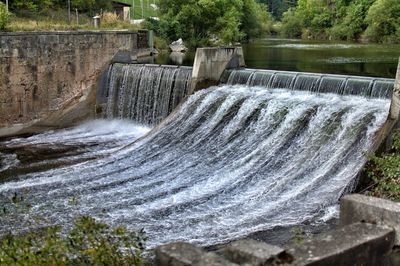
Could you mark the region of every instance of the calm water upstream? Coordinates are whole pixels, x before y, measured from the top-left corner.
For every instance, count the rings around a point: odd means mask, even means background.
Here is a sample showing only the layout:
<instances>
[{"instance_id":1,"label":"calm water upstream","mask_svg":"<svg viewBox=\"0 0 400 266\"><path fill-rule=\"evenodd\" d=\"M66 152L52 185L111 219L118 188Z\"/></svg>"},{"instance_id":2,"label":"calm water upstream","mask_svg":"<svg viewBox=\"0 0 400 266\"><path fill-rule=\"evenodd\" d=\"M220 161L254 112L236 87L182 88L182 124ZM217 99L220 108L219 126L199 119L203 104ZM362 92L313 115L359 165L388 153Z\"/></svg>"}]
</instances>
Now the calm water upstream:
<instances>
[{"instance_id":1,"label":"calm water upstream","mask_svg":"<svg viewBox=\"0 0 400 266\"><path fill-rule=\"evenodd\" d=\"M367 76L394 78L396 73L397 64L400 53L400 45L370 44L364 44L345 42L322 41L290 39L267 38L265 39L259 39L243 45L246 64L250 68L255 68L281 70L324 73ZM174 64L193 65L194 53L187 53L183 59L176 55L161 55L157 58L156 62L160 64Z\"/></svg>"}]
</instances>

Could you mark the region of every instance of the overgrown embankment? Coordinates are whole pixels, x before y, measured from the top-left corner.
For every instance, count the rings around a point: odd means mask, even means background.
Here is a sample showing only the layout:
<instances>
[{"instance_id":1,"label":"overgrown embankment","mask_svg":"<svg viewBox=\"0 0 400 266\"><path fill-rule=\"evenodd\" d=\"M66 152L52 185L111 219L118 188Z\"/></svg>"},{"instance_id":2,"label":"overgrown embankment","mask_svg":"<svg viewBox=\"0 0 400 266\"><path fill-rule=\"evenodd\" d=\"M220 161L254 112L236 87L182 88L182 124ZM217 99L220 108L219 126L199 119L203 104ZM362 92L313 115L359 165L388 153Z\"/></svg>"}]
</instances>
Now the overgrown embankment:
<instances>
[{"instance_id":1,"label":"overgrown embankment","mask_svg":"<svg viewBox=\"0 0 400 266\"><path fill-rule=\"evenodd\" d=\"M336 0L330 1L308 0L299 0L296 8L293 8L284 13L280 27L281 34L288 37L296 37L320 39L353 40L358 40L374 42L400 43L400 1L396 0L358 0L350 1Z\"/></svg>"},{"instance_id":2,"label":"overgrown embankment","mask_svg":"<svg viewBox=\"0 0 400 266\"><path fill-rule=\"evenodd\" d=\"M370 157L370 159L365 168L367 175L370 180L369 186L367 187L369 195L389 199L395 201L400 201L400 130L398 130L393 133L393 142L392 146L390 150L380 155L375 155Z\"/></svg>"}]
</instances>

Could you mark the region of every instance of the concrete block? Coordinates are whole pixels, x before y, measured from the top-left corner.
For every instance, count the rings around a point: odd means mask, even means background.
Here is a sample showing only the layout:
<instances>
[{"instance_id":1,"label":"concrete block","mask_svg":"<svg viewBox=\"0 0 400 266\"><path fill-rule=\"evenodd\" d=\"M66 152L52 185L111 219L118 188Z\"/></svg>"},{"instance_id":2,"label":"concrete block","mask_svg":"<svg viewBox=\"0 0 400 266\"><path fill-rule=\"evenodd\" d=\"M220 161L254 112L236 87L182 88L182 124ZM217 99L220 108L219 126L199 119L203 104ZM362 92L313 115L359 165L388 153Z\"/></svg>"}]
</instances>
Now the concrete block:
<instances>
[{"instance_id":1,"label":"concrete block","mask_svg":"<svg viewBox=\"0 0 400 266\"><path fill-rule=\"evenodd\" d=\"M231 261L240 264L246 263L250 265L259 266L271 265L282 264L285 262L289 263L294 259L282 248L254 240L250 239L244 239L232 243L225 247L223 251L224 256Z\"/></svg>"},{"instance_id":2,"label":"concrete block","mask_svg":"<svg viewBox=\"0 0 400 266\"><path fill-rule=\"evenodd\" d=\"M217 85L225 69L234 68L244 67L245 65L242 48L240 47L229 47L227 48L199 48L196 50L196 54L193 67L192 78L192 83L191 88L192 92L205 88L209 85Z\"/></svg>"},{"instance_id":3,"label":"concrete block","mask_svg":"<svg viewBox=\"0 0 400 266\"><path fill-rule=\"evenodd\" d=\"M394 89L392 97L390 109L389 114L389 118L395 120L396 120L399 118L400 108L400 59L399 57L398 69L397 67L397 72Z\"/></svg>"},{"instance_id":4,"label":"concrete block","mask_svg":"<svg viewBox=\"0 0 400 266\"><path fill-rule=\"evenodd\" d=\"M188 243L183 243L179 242L177 243L173 243L157 247L155 250L155 266L187 266L191 265L196 266L237 266L237 264L232 263L219 256L214 253L209 253L201 248Z\"/></svg>"},{"instance_id":5,"label":"concrete block","mask_svg":"<svg viewBox=\"0 0 400 266\"><path fill-rule=\"evenodd\" d=\"M395 244L400 246L400 204L388 200L356 194L345 195L341 200L340 213L340 221L341 225L346 225L357 222L364 222L392 227L396 232L396 237Z\"/></svg>"},{"instance_id":6,"label":"concrete block","mask_svg":"<svg viewBox=\"0 0 400 266\"><path fill-rule=\"evenodd\" d=\"M385 227L364 223L355 223L332 231L319 235L312 239L305 240L302 244L289 247L288 251L295 259L291 265L302 266L308 265L317 266L337 266L356 265L371 266L380 265L383 260L391 251L393 247L395 235L393 229Z\"/></svg>"}]
</instances>

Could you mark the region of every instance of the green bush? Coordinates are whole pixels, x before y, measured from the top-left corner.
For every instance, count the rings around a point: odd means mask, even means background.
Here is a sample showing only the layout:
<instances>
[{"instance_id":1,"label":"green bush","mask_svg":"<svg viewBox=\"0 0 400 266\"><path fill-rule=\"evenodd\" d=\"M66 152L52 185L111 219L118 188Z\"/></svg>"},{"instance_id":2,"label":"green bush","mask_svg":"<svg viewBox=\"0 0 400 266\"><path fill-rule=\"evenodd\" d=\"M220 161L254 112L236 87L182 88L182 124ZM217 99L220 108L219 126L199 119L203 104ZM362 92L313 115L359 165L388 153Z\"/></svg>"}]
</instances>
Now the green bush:
<instances>
[{"instance_id":1,"label":"green bush","mask_svg":"<svg viewBox=\"0 0 400 266\"><path fill-rule=\"evenodd\" d=\"M369 10L366 19L368 27L366 31L366 36L374 41L381 42L387 42L400 43L400 1L396 0L376 0Z\"/></svg>"},{"instance_id":2,"label":"green bush","mask_svg":"<svg viewBox=\"0 0 400 266\"><path fill-rule=\"evenodd\" d=\"M131 232L122 227L112 228L105 224L97 222L93 218L87 217L83 217L75 220L73 229L67 234L63 233L60 226L48 227L38 231L32 231L22 235L8 235L0 239L0 265L64 265L134 265L139 266L144 265L142 255L146 238L143 231L135 232Z\"/></svg>"},{"instance_id":3,"label":"green bush","mask_svg":"<svg viewBox=\"0 0 400 266\"><path fill-rule=\"evenodd\" d=\"M298 38L302 36L303 24L303 20L299 15L295 13L295 9L289 9L288 11L283 14L282 23L280 28L280 32L283 36L293 38Z\"/></svg>"},{"instance_id":4,"label":"green bush","mask_svg":"<svg viewBox=\"0 0 400 266\"><path fill-rule=\"evenodd\" d=\"M372 189L370 192L371 195L385 198L397 201L400 201L400 132L398 129L393 135L393 145L391 151L380 156L372 156L369 161L367 165L367 173L369 177L373 183Z\"/></svg>"},{"instance_id":5,"label":"green bush","mask_svg":"<svg viewBox=\"0 0 400 266\"><path fill-rule=\"evenodd\" d=\"M260 37L263 33L268 34L272 26L272 18L267 11L266 6L260 4L253 0L164 0L159 2L160 21L149 21L150 25L157 35L170 41L173 41L182 38L188 46L199 46L209 44L212 39L217 40L219 44L227 44L236 42L253 37Z\"/></svg>"},{"instance_id":6,"label":"green bush","mask_svg":"<svg viewBox=\"0 0 400 266\"><path fill-rule=\"evenodd\" d=\"M5 29L9 22L10 18L10 14L7 10L6 5L4 3L0 2L0 29L1 31L5 30Z\"/></svg>"}]
</instances>

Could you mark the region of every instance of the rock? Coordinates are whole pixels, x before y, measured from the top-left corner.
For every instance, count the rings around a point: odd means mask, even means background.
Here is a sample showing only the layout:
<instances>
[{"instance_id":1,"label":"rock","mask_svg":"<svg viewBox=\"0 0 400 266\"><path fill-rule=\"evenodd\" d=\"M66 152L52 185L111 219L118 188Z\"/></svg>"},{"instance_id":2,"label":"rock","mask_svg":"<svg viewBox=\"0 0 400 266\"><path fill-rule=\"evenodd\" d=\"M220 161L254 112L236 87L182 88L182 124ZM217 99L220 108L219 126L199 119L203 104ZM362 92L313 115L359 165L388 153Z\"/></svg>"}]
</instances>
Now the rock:
<instances>
[{"instance_id":1,"label":"rock","mask_svg":"<svg viewBox=\"0 0 400 266\"><path fill-rule=\"evenodd\" d=\"M172 52L184 52L188 50L188 49L184 44L182 39L180 38L179 40L172 42L169 46Z\"/></svg>"}]
</instances>

